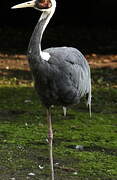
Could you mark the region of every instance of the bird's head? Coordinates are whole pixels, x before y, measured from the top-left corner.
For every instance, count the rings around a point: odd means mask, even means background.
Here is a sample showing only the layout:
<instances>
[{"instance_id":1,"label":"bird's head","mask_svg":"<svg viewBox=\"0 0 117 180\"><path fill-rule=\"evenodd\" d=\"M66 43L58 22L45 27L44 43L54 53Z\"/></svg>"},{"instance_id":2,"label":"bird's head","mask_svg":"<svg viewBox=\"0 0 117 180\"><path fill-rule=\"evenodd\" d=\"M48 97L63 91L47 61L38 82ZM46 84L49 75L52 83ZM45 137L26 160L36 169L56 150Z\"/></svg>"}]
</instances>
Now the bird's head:
<instances>
[{"instance_id":1,"label":"bird's head","mask_svg":"<svg viewBox=\"0 0 117 180\"><path fill-rule=\"evenodd\" d=\"M32 7L38 10L43 11L47 11L53 7L54 6L56 6L56 1L54 0L33 0L31 1L30 1L16 5L12 7L12 9L23 8Z\"/></svg>"}]
</instances>

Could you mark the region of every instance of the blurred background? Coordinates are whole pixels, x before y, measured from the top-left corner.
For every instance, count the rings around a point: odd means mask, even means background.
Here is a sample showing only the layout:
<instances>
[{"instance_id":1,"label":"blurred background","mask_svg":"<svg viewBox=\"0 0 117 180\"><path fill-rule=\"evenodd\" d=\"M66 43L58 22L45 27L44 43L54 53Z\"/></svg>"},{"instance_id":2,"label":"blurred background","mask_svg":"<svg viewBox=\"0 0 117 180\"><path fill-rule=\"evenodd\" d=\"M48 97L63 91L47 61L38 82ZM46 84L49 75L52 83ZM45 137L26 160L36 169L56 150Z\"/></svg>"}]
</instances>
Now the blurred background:
<instances>
[{"instance_id":1,"label":"blurred background","mask_svg":"<svg viewBox=\"0 0 117 180\"><path fill-rule=\"evenodd\" d=\"M86 0L70 1L66 0L62 1L63 0L57 0L57 9L55 14L50 23L46 32L44 36L43 42L43 48L50 47L67 45L68 46L74 46L78 48L85 54L94 53L108 54L112 53L116 53L117 41L117 22L116 24L117 15L116 11L117 7L117 0L92 0L84 1ZM13 10L10 9L13 5L24 2L24 0L13 0L9 1L5 0L1 2L0 11L0 15L1 19L0 26L0 52L16 53L18 52L25 53L28 45L29 39L35 26L38 19L41 13L33 9L29 8L25 9Z\"/></svg>"}]
</instances>

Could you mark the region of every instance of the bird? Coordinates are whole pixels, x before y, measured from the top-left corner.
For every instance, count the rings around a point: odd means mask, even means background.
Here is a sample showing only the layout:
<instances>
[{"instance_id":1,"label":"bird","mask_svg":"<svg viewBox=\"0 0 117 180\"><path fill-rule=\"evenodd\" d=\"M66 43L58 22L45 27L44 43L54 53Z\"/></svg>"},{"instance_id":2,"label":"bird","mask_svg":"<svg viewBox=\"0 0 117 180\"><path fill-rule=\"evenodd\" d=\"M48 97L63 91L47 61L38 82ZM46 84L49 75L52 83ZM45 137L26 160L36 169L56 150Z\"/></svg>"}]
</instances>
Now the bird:
<instances>
[{"instance_id":1,"label":"bird","mask_svg":"<svg viewBox=\"0 0 117 180\"><path fill-rule=\"evenodd\" d=\"M51 175L52 180L55 178L54 172L53 157L53 132L52 125L51 110L52 106L59 106L63 107L65 116L66 114L66 107L79 104L82 97L87 96L87 104L89 107L90 115L91 113L91 74L89 65L83 54L77 49L73 47L68 46L47 48L47 49L42 50L41 44L42 40L43 34L50 20L54 14L56 7L56 0L33 0L13 6L12 9L23 8L31 7L42 12L37 23L30 39L27 56L32 73L36 90L42 103L47 109L48 133L48 138L50 159Z\"/></svg>"}]
</instances>

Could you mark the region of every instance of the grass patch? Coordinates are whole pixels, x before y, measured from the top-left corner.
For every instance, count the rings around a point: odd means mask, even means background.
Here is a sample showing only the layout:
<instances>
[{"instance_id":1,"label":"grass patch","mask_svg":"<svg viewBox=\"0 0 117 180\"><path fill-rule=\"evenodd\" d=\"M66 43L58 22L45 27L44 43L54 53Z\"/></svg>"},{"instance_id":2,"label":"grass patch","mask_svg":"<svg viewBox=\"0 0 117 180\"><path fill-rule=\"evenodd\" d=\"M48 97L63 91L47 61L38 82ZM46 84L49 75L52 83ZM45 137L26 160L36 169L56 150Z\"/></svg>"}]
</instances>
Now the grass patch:
<instances>
[{"instance_id":1,"label":"grass patch","mask_svg":"<svg viewBox=\"0 0 117 180\"><path fill-rule=\"evenodd\" d=\"M55 108L52 113L54 136L54 162L56 179L77 180L87 179L98 180L113 180L117 179L117 112L117 89L112 86L116 84L115 79L112 80L108 78L108 74L106 71L106 79L101 70L93 69L92 72L93 81L92 118L90 119L88 111L82 101L77 107L69 108L67 118L63 116L62 108ZM0 178L6 180L11 178L20 179L50 179L48 147L46 140L47 136L46 110L41 104L39 99L35 91L32 86L32 82L25 84L16 83L21 80L17 78L17 81L12 81L12 79L5 79L5 84L3 79L1 79L0 92L0 170L2 173ZM109 78L113 72L109 70ZM100 77L96 74L100 73ZM33 172L33 175L29 174ZM80 145L81 149L78 148Z\"/></svg>"}]
</instances>

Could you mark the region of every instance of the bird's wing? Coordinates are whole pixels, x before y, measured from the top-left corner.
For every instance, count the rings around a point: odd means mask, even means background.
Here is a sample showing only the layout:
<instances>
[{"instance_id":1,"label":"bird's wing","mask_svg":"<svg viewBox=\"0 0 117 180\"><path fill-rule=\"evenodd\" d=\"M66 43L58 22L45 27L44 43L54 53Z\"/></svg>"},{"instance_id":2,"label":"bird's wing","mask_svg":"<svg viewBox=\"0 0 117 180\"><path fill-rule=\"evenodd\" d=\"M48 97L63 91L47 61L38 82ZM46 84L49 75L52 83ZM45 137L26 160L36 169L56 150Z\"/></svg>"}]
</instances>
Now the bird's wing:
<instances>
[{"instance_id":1,"label":"bird's wing","mask_svg":"<svg viewBox=\"0 0 117 180\"><path fill-rule=\"evenodd\" d=\"M55 67L56 71L59 67L59 75L60 73L62 74L63 72L63 76L65 76L69 79L70 83L69 84L71 83L71 88L73 89L74 87L74 91L77 91L77 96L78 94L79 98L84 96L85 94L89 94L88 104L90 104L91 94L91 85L90 70L89 66L85 58L82 54L81 52L74 48L70 47L63 47L59 48L60 47L56 48L52 48L46 49L47 53L48 51L52 57L48 63L52 64L52 65L54 64L56 68ZM62 81L61 82L63 87L65 88L66 79L63 77ZM66 85L67 87L67 84Z\"/></svg>"}]
</instances>

